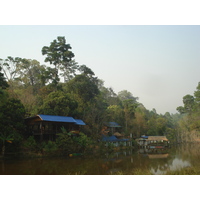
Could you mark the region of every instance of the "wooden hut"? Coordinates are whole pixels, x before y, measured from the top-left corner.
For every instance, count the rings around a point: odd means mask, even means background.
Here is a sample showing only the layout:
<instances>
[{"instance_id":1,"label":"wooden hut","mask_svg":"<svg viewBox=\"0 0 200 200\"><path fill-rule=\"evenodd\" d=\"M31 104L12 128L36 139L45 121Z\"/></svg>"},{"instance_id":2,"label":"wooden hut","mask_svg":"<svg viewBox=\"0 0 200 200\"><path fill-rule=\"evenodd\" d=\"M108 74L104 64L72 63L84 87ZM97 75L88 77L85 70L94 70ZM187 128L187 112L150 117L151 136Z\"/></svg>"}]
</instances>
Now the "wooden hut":
<instances>
[{"instance_id":1,"label":"wooden hut","mask_svg":"<svg viewBox=\"0 0 200 200\"><path fill-rule=\"evenodd\" d=\"M165 137L167 136L141 136L140 138L136 140L139 146L142 147L153 149L154 148L163 148L167 146L168 146L169 142L167 138Z\"/></svg>"},{"instance_id":2,"label":"wooden hut","mask_svg":"<svg viewBox=\"0 0 200 200\"><path fill-rule=\"evenodd\" d=\"M121 127L118 123L114 122L108 122L103 124L105 125L107 131L111 133L113 136L114 132L117 132L117 128L121 128Z\"/></svg>"},{"instance_id":3,"label":"wooden hut","mask_svg":"<svg viewBox=\"0 0 200 200\"><path fill-rule=\"evenodd\" d=\"M40 140L46 139L53 140L55 139L55 136L56 134L61 132L61 128L63 127L64 128L68 131L73 131L78 132L80 128L81 125L85 125L85 124L82 120L78 119L74 119L73 117L64 116L46 115L40 115L42 114L31 117L25 119L25 123L27 128L27 131L29 135L34 135L36 139L37 138L40 138Z\"/></svg>"}]
</instances>

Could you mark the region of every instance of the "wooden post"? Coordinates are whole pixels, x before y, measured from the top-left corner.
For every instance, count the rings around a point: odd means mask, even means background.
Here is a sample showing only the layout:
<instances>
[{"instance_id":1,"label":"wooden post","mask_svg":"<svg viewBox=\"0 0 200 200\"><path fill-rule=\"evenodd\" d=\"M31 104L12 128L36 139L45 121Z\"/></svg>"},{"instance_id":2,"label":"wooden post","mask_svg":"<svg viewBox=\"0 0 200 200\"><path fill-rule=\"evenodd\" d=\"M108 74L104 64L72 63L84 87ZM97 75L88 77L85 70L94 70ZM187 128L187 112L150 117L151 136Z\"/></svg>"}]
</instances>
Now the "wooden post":
<instances>
[{"instance_id":1,"label":"wooden post","mask_svg":"<svg viewBox=\"0 0 200 200\"><path fill-rule=\"evenodd\" d=\"M43 134L42 125L42 121L40 124L40 135L41 133L40 137L40 141L44 140L43 139Z\"/></svg>"}]
</instances>

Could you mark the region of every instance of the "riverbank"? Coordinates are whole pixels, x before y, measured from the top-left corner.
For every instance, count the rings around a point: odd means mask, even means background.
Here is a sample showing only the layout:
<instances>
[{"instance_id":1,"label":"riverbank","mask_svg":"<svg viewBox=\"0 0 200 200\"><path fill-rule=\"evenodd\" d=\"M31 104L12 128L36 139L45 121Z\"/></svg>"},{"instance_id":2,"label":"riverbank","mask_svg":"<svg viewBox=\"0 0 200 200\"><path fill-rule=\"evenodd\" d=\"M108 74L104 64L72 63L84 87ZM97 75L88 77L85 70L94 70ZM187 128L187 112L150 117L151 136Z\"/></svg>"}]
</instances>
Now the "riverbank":
<instances>
[{"instance_id":1,"label":"riverbank","mask_svg":"<svg viewBox=\"0 0 200 200\"><path fill-rule=\"evenodd\" d=\"M45 150L41 151L23 151L12 153L6 153L4 156L0 155L0 160L9 159L20 159L39 158L47 158L66 157L75 157L79 156L92 157L101 157L106 154L111 154L117 152L129 150L136 150L137 148L133 146L121 147L116 147L108 146L108 147L100 145L98 147L97 145L93 148L88 148L87 150L78 152L74 151L64 151L60 150L46 151Z\"/></svg>"},{"instance_id":2,"label":"riverbank","mask_svg":"<svg viewBox=\"0 0 200 200\"><path fill-rule=\"evenodd\" d=\"M167 171L166 173L162 174L159 175L200 175L200 167L186 167L186 168L179 170ZM145 169L141 169L137 168L139 169L135 169L128 172L120 171L113 173L109 174L112 175L154 175L149 169L143 170Z\"/></svg>"}]
</instances>

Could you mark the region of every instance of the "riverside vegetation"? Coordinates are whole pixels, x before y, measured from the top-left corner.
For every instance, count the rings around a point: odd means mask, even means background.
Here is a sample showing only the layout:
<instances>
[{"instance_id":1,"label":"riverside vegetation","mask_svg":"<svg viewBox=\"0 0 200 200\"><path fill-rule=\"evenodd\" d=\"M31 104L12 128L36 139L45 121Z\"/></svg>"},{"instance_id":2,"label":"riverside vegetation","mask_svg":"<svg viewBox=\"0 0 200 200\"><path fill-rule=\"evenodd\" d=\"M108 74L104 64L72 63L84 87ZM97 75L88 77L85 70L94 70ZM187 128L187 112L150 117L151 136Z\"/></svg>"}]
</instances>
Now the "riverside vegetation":
<instances>
[{"instance_id":1,"label":"riverside vegetation","mask_svg":"<svg viewBox=\"0 0 200 200\"><path fill-rule=\"evenodd\" d=\"M49 46L45 46L41 49L41 53L46 57L44 61L51 66L41 65L39 61L31 59L7 56L9 57L0 60L0 146L2 155L12 153L35 153L38 155L59 155L72 152L79 152L83 153L90 152L94 152L94 148L100 151L105 151L105 146L100 142L101 136L100 132L104 122L109 121L117 121L122 127L121 131L126 137L132 133L134 138L144 135L164 135L173 143L199 141L200 121L200 85L199 83L194 95L186 95L183 99L184 106L177 107L179 113L171 115L168 111L164 114L158 114L155 109L149 110L139 102L139 98L134 96L130 91L122 90L116 94L112 88L108 88L104 86L104 81L98 78L92 70L84 64L80 65L75 59L75 56L70 45L66 43L66 38L60 36L51 42ZM75 118L83 119L87 126L83 127L79 138L74 138L64 130L57 137L56 141L37 142L32 136L28 137L24 124L24 118L38 114L39 113L52 115L71 116ZM113 149L108 146L106 151Z\"/></svg>"}]
</instances>

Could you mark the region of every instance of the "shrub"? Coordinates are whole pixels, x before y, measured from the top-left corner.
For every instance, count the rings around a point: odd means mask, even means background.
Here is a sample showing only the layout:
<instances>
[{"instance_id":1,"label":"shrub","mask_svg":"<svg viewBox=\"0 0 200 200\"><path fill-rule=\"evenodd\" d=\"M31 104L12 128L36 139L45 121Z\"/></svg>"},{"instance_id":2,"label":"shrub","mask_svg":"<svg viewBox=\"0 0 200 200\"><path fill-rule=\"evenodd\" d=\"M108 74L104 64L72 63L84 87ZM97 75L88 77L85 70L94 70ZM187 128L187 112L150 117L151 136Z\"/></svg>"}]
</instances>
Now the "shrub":
<instances>
[{"instance_id":1,"label":"shrub","mask_svg":"<svg viewBox=\"0 0 200 200\"><path fill-rule=\"evenodd\" d=\"M44 146L44 151L48 153L52 153L56 151L57 149L57 144L56 143L52 141L48 141Z\"/></svg>"},{"instance_id":2,"label":"shrub","mask_svg":"<svg viewBox=\"0 0 200 200\"><path fill-rule=\"evenodd\" d=\"M23 146L24 148L30 151L35 151L37 147L37 144L33 136L31 136L24 142Z\"/></svg>"}]
</instances>

